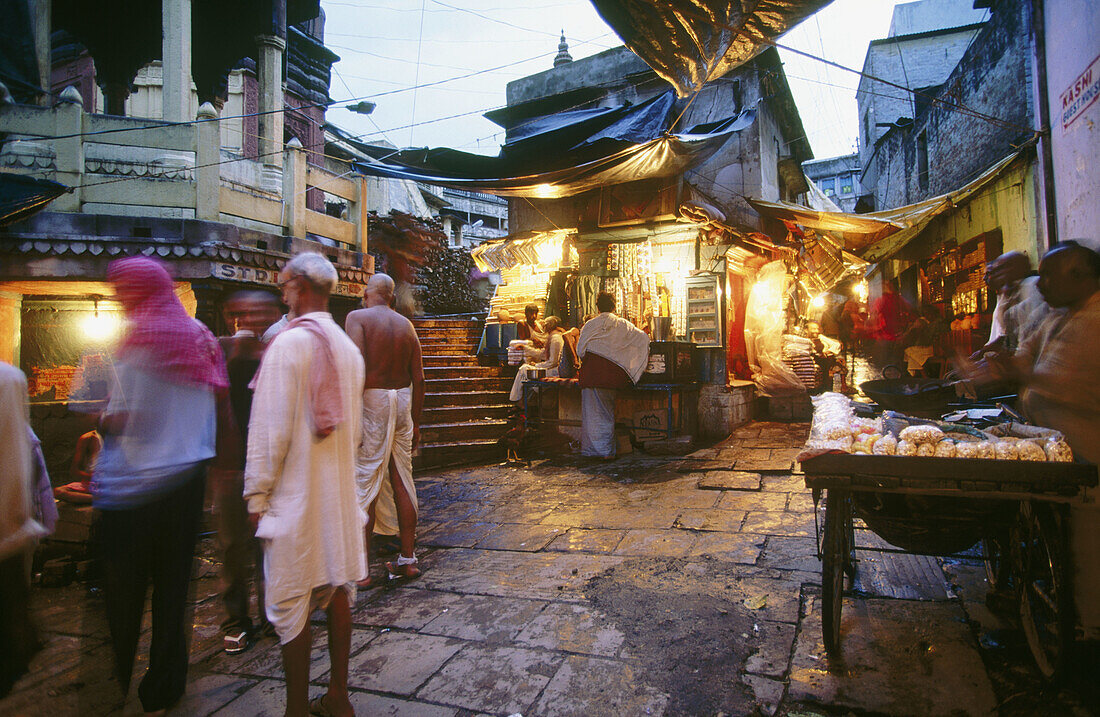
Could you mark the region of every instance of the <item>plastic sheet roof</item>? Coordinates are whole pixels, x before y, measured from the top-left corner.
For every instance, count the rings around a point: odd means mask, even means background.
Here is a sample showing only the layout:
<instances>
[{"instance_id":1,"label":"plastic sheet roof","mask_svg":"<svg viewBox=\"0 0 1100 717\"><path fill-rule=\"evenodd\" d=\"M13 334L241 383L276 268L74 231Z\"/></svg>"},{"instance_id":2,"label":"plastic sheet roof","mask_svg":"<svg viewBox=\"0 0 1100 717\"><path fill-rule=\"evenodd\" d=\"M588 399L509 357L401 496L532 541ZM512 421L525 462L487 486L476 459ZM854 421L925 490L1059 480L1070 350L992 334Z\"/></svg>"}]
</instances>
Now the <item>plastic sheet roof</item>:
<instances>
[{"instance_id":1,"label":"plastic sheet roof","mask_svg":"<svg viewBox=\"0 0 1100 717\"><path fill-rule=\"evenodd\" d=\"M31 216L46 207L52 200L69 191L68 186L52 181L14 173L5 172L0 174L0 227Z\"/></svg>"},{"instance_id":2,"label":"plastic sheet roof","mask_svg":"<svg viewBox=\"0 0 1100 717\"><path fill-rule=\"evenodd\" d=\"M446 148L403 150L368 149L376 161L355 163L362 174L418 181L448 187L516 197L555 198L571 196L600 186L657 177L677 175L706 160L734 134L755 122L755 110L676 133L669 132L678 107L672 90L636 105L568 111L531 119L510 130L510 139L495 158Z\"/></svg>"},{"instance_id":3,"label":"plastic sheet roof","mask_svg":"<svg viewBox=\"0 0 1100 717\"><path fill-rule=\"evenodd\" d=\"M718 78L751 59L769 45L763 41L774 39L816 11L829 4L832 0L762 0L734 2L715 0L591 0L598 12L630 49L673 86L680 97L687 97L711 80Z\"/></svg>"},{"instance_id":4,"label":"plastic sheet roof","mask_svg":"<svg viewBox=\"0 0 1100 717\"><path fill-rule=\"evenodd\" d=\"M762 215L832 234L843 240L844 248L870 263L882 261L895 255L922 232L934 218L960 205L1007 171L1032 150L1029 145L991 166L977 178L958 190L917 203L889 210L859 215L818 211L796 204L749 199L749 203Z\"/></svg>"}]
</instances>

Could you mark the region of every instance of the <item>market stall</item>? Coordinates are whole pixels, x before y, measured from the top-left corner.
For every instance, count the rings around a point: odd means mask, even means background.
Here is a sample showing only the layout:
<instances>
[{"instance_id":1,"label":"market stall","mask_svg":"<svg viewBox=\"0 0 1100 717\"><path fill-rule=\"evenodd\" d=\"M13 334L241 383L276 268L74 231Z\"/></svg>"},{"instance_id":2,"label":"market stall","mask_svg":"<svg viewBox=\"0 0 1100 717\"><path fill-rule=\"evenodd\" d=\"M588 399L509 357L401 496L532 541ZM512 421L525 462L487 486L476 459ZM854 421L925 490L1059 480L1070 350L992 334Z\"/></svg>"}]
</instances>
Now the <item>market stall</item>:
<instances>
[{"instance_id":1,"label":"market stall","mask_svg":"<svg viewBox=\"0 0 1100 717\"><path fill-rule=\"evenodd\" d=\"M1097 466L1076 461L1060 433L985 414L981 426L923 419L892 412L858 418L846 396L826 393L816 401L811 435L800 461L816 504L824 494L825 515L819 550L822 561L822 625L825 647L833 656L840 654L845 573L854 579L859 566L853 526L856 518L886 541L906 552L940 555L962 552L981 540L991 587L1014 590L1022 629L1039 670L1048 678L1055 678L1064 666L1077 629L1094 634L1100 625L1085 625L1075 618L1075 565L1069 557L1066 505L1097 483ZM1087 585L1077 585L1077 602L1090 599Z\"/></svg>"}]
</instances>

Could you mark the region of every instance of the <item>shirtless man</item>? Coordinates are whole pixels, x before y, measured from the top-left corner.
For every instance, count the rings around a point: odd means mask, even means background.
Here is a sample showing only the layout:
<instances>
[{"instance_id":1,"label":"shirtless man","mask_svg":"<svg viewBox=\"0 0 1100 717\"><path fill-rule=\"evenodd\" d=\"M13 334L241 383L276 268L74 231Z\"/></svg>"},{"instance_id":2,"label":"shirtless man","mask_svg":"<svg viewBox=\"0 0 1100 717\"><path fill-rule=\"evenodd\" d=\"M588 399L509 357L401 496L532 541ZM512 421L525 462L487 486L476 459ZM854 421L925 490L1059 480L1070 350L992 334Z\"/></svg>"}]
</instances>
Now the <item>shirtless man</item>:
<instances>
[{"instance_id":1,"label":"shirtless man","mask_svg":"<svg viewBox=\"0 0 1100 717\"><path fill-rule=\"evenodd\" d=\"M363 406L363 437L357 460L357 480L360 503L368 516L365 532L366 551L369 559L371 538L377 520L380 534L399 533L401 550L396 563L385 563L390 576L409 579L420 575L414 550L418 507L412 476L412 452L419 442L419 426L425 388L420 343L411 322L391 308L394 296L394 281L386 274L375 274L368 282L364 295L365 308L351 312L346 318L346 331L362 353L366 364L366 375ZM372 584L370 576L359 585L369 588Z\"/></svg>"}]
</instances>

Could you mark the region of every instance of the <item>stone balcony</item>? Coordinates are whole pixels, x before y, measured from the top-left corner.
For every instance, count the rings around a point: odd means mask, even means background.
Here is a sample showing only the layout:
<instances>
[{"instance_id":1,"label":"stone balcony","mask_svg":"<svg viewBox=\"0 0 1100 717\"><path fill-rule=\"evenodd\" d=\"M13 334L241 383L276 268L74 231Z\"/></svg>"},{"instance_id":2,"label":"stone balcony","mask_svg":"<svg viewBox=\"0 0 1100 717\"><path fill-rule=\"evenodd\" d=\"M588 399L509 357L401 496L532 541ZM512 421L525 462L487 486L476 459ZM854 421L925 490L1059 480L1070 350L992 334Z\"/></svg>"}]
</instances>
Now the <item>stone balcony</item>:
<instances>
[{"instance_id":1,"label":"stone balcony","mask_svg":"<svg viewBox=\"0 0 1100 717\"><path fill-rule=\"evenodd\" d=\"M50 204L50 212L174 219L192 219L230 224L245 229L285 238L287 245L302 246L312 241L335 249L359 268L367 269L367 193L365 178L335 174L307 163L307 152L296 139L267 156L248 159L221 149L219 120L213 105L203 104L194 124L84 113L80 94L72 87L62 93L61 102L50 108L13 104L0 106L0 171L23 173L59 182L73 189ZM348 206L344 219L309 209L306 195L319 192Z\"/></svg>"}]
</instances>

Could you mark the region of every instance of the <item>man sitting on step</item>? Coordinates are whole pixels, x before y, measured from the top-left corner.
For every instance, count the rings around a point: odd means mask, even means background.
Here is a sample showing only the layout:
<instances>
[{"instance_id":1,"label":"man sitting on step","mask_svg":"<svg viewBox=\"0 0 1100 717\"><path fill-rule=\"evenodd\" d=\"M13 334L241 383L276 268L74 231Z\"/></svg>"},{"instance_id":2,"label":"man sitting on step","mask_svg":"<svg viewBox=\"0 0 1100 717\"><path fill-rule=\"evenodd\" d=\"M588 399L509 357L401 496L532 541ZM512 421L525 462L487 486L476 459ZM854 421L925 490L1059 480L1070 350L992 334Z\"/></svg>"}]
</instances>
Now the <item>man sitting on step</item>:
<instances>
[{"instance_id":1,"label":"man sitting on step","mask_svg":"<svg viewBox=\"0 0 1100 717\"><path fill-rule=\"evenodd\" d=\"M376 523L381 534L399 533L401 548L397 561L385 564L390 576L411 579L420 575L414 550L418 506L412 474L412 453L419 441L419 428L425 388L421 347L412 322L391 308L394 296L394 282L388 275L379 273L371 277L364 293L365 308L351 312L346 319L346 331L362 353L366 366L362 425L363 435L357 459L357 482L360 504L368 516L365 532L365 548L369 560L371 539ZM372 581L369 575L359 586L370 588Z\"/></svg>"}]
</instances>

